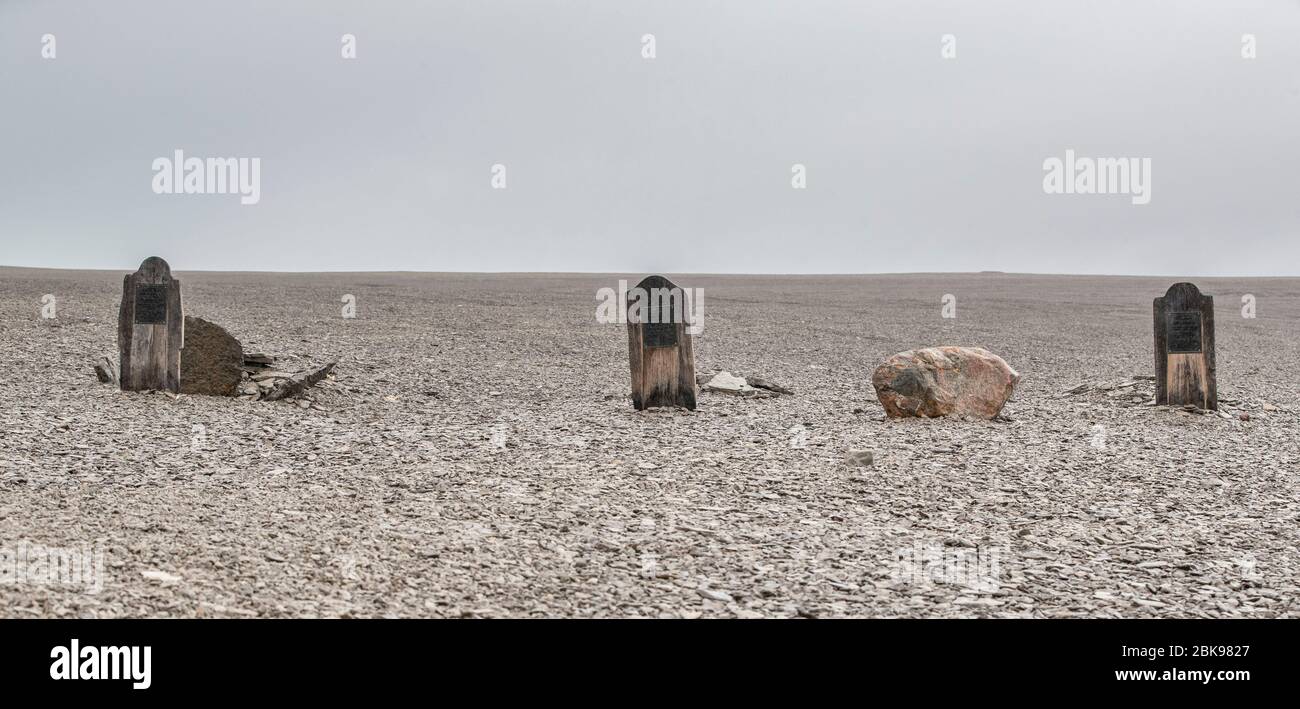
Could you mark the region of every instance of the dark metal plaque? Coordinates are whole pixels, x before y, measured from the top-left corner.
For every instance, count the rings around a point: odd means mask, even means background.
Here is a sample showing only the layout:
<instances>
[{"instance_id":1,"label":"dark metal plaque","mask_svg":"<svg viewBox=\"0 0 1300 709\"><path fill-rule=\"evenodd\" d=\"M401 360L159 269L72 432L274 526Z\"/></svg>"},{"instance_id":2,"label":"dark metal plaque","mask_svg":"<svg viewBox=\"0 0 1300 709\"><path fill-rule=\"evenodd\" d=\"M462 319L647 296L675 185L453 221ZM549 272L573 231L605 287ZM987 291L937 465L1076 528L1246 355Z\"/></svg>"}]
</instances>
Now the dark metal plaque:
<instances>
[{"instance_id":1,"label":"dark metal plaque","mask_svg":"<svg viewBox=\"0 0 1300 709\"><path fill-rule=\"evenodd\" d=\"M154 324L165 323L167 319L168 286L164 284L150 284L137 286L135 293L134 324Z\"/></svg>"},{"instance_id":2,"label":"dark metal plaque","mask_svg":"<svg viewBox=\"0 0 1300 709\"><path fill-rule=\"evenodd\" d=\"M1176 311L1167 313L1167 329L1166 340L1168 353L1198 353L1202 351L1202 316L1200 311Z\"/></svg>"},{"instance_id":3,"label":"dark metal plaque","mask_svg":"<svg viewBox=\"0 0 1300 709\"><path fill-rule=\"evenodd\" d=\"M674 306L680 309L682 295L678 289L662 289L656 288L651 290L648 311L648 321L644 326L644 346L649 347L672 347L678 345L676 313Z\"/></svg>"},{"instance_id":4,"label":"dark metal plaque","mask_svg":"<svg viewBox=\"0 0 1300 709\"><path fill-rule=\"evenodd\" d=\"M644 339L644 347L671 347L678 345L677 332L677 324L669 322L650 322L643 325Z\"/></svg>"}]
</instances>

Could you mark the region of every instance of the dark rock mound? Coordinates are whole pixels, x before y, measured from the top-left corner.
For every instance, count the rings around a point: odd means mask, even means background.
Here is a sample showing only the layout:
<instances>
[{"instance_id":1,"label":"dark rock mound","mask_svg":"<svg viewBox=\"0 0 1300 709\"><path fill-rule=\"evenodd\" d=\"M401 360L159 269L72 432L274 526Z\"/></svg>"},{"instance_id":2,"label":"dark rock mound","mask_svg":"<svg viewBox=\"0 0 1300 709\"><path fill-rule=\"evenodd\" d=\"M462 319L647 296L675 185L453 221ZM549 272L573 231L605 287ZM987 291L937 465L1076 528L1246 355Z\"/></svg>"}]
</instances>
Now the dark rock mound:
<instances>
[{"instance_id":1,"label":"dark rock mound","mask_svg":"<svg viewBox=\"0 0 1300 709\"><path fill-rule=\"evenodd\" d=\"M181 393L221 396L236 396L242 379L244 358L242 344L222 327L200 318L186 316L184 324L184 346L181 352Z\"/></svg>"}]
</instances>

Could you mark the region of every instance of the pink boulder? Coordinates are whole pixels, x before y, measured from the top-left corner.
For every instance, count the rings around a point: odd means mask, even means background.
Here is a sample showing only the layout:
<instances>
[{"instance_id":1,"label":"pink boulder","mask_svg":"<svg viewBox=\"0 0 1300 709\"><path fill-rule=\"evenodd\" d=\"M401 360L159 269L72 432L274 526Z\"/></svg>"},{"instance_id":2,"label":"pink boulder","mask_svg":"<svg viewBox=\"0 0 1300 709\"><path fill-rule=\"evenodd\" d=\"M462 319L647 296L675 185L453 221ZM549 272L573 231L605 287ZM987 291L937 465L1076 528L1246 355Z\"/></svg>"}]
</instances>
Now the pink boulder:
<instances>
[{"instance_id":1,"label":"pink boulder","mask_svg":"<svg viewBox=\"0 0 1300 709\"><path fill-rule=\"evenodd\" d=\"M872 382L879 400L889 417L918 417L967 416L989 420L997 415L1010 397L1020 375L998 356L980 348L945 346L906 351L892 356L874 371Z\"/></svg>"}]
</instances>

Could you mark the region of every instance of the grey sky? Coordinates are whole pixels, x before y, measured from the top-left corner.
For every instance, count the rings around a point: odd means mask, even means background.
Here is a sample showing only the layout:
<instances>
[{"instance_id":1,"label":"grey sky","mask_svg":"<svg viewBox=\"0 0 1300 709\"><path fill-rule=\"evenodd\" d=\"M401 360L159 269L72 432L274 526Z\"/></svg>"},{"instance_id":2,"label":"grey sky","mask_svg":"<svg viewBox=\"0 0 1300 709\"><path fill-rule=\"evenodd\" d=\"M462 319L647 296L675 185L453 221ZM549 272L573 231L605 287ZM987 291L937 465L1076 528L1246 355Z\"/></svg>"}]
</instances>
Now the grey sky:
<instances>
[{"instance_id":1,"label":"grey sky","mask_svg":"<svg viewBox=\"0 0 1300 709\"><path fill-rule=\"evenodd\" d=\"M980 1L976 2L683 0L348 2L3 0L0 5L0 265L134 269L145 255L162 255L180 270L401 270L823 273L984 270L1171 275L1300 275L1300 1ZM1088 157L1151 157L1152 203L1135 207L1125 195L1044 195L1042 161L1070 150ZM261 203L242 207L236 195L155 195L151 162L177 149L192 157L261 157ZM791 164L807 166L807 190L791 189ZM357 59L340 58L340 36L357 35ZM508 167L508 189L491 189L492 164ZM1258 58L1242 59L1242 33L1256 34ZM56 35L57 59L41 58L41 36ZM939 56L944 33L956 35L956 59ZM640 57L645 33L656 35L656 59Z\"/></svg>"}]
</instances>

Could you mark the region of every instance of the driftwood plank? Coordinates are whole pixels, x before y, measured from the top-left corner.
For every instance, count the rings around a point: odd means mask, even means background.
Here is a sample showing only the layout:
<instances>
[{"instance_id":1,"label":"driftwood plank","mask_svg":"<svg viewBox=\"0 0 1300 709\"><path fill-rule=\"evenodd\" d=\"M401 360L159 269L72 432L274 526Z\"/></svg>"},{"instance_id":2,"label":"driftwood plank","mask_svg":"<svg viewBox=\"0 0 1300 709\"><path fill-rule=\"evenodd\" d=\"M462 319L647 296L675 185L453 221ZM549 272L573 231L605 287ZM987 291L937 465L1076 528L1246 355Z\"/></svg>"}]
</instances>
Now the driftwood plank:
<instances>
[{"instance_id":1,"label":"driftwood plank","mask_svg":"<svg viewBox=\"0 0 1300 709\"><path fill-rule=\"evenodd\" d=\"M1203 409L1218 410L1216 374L1213 297L1201 294L1197 287L1190 283L1176 283L1169 288L1163 297L1155 298L1153 302L1154 345L1157 404L1181 406L1191 404Z\"/></svg>"},{"instance_id":2,"label":"driftwood plank","mask_svg":"<svg viewBox=\"0 0 1300 709\"><path fill-rule=\"evenodd\" d=\"M628 306L627 319L633 405L638 410L654 407L682 407L693 410L697 407L693 349L689 327L690 307L682 290L663 276L649 276L628 292L626 299Z\"/></svg>"},{"instance_id":3,"label":"driftwood plank","mask_svg":"<svg viewBox=\"0 0 1300 709\"><path fill-rule=\"evenodd\" d=\"M184 318L179 281L172 278L169 265L162 258L150 257L143 262L138 271L124 277L123 294L119 312L118 335L121 389L126 391L157 390L178 393L180 389L180 360L184 334Z\"/></svg>"}]
</instances>

